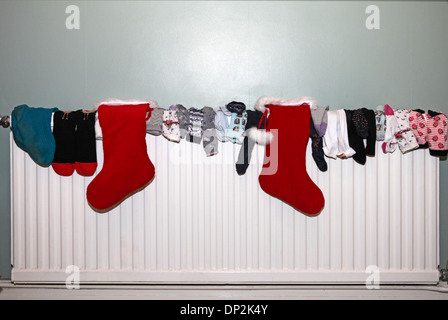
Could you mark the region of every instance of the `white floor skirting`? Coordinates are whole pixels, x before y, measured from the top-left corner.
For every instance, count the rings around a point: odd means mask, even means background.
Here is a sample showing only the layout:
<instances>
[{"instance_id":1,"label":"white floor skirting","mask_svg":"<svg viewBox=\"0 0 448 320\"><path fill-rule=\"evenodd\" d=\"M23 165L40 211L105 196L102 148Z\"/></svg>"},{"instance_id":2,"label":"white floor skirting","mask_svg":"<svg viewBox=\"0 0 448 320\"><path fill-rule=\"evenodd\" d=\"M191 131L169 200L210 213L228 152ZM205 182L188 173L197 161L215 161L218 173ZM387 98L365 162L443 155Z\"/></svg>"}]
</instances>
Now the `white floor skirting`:
<instances>
[{"instance_id":1,"label":"white floor skirting","mask_svg":"<svg viewBox=\"0 0 448 320\"><path fill-rule=\"evenodd\" d=\"M382 286L378 289L368 289L364 286L316 286L280 285L228 286L224 285L216 286L193 285L171 286L141 285L125 286L115 285L111 286L105 285L90 285L82 286L78 289L69 290L65 286L55 285L16 285L4 281L0 285L0 300L102 300L119 299L140 300L144 299L153 300L278 300L301 299L306 300L311 299L315 300L336 299L358 300L362 299L375 300L448 300L448 285L430 286Z\"/></svg>"}]
</instances>

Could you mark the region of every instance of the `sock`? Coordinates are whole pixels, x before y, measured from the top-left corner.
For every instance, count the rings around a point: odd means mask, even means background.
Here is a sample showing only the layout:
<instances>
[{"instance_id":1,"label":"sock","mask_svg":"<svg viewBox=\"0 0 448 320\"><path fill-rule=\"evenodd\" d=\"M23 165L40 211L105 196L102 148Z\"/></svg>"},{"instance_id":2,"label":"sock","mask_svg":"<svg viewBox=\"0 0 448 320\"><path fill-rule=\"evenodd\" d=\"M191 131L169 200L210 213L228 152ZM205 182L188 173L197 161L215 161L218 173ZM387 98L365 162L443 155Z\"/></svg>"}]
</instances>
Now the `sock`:
<instances>
[{"instance_id":1,"label":"sock","mask_svg":"<svg viewBox=\"0 0 448 320\"><path fill-rule=\"evenodd\" d=\"M322 107L316 106L314 106L314 107L310 109L312 119L316 130L318 135L321 137L325 136L327 126L328 118L327 113L329 110L329 106Z\"/></svg>"},{"instance_id":2,"label":"sock","mask_svg":"<svg viewBox=\"0 0 448 320\"><path fill-rule=\"evenodd\" d=\"M322 137L320 137L318 132L317 131L314 126L313 120L314 119L310 118L310 136L312 143L312 156L319 170L323 172L326 172L328 168L327 165L324 154L323 150L323 146Z\"/></svg>"},{"instance_id":3,"label":"sock","mask_svg":"<svg viewBox=\"0 0 448 320\"><path fill-rule=\"evenodd\" d=\"M165 109L159 107L152 110L150 119L145 123L147 133L152 134L150 135L158 136L162 134L162 130L163 116Z\"/></svg>"},{"instance_id":4,"label":"sock","mask_svg":"<svg viewBox=\"0 0 448 320\"><path fill-rule=\"evenodd\" d=\"M98 109L98 117L102 131L103 139L104 161L103 167L97 176L92 180L87 189L87 199L89 203L96 211L103 212L117 206L129 196L140 190L144 187L154 178L155 172L154 166L147 154L146 135L146 113L152 113L148 103L143 103L140 105L128 105L124 102L120 105L100 105Z\"/></svg>"},{"instance_id":5,"label":"sock","mask_svg":"<svg viewBox=\"0 0 448 320\"><path fill-rule=\"evenodd\" d=\"M386 117L384 111L384 106L380 105L376 107L375 115L376 135L376 140L379 141L384 141L386 128Z\"/></svg>"},{"instance_id":6,"label":"sock","mask_svg":"<svg viewBox=\"0 0 448 320\"><path fill-rule=\"evenodd\" d=\"M189 119L189 110L187 109L183 106L179 104L176 106L178 118L180 133L180 139L184 139L188 131Z\"/></svg>"},{"instance_id":7,"label":"sock","mask_svg":"<svg viewBox=\"0 0 448 320\"><path fill-rule=\"evenodd\" d=\"M273 135L273 139L271 143L266 146L264 163L259 178L260 187L267 193L283 201L298 210L308 215L318 215L323 208L325 203L324 197L321 191L309 176L306 170L306 150L310 132L310 107L305 104L298 105L266 105L266 114L269 110L268 129Z\"/></svg>"},{"instance_id":8,"label":"sock","mask_svg":"<svg viewBox=\"0 0 448 320\"><path fill-rule=\"evenodd\" d=\"M410 126L413 131L419 145L419 148L428 148L427 133L425 113L425 111L417 109L418 110L410 110L409 116L409 120Z\"/></svg>"},{"instance_id":9,"label":"sock","mask_svg":"<svg viewBox=\"0 0 448 320\"><path fill-rule=\"evenodd\" d=\"M53 120L53 133L56 144L55 153L53 161L51 165L56 174L63 176L71 176L75 169L76 139L76 128L78 111L74 112L66 112L58 111L54 113Z\"/></svg>"},{"instance_id":10,"label":"sock","mask_svg":"<svg viewBox=\"0 0 448 320\"><path fill-rule=\"evenodd\" d=\"M240 149L237 162L236 165L236 170L238 174L240 176L245 174L247 170L251 160L251 156L256 142L254 140L250 139L246 136L247 137L244 137L243 143Z\"/></svg>"},{"instance_id":11,"label":"sock","mask_svg":"<svg viewBox=\"0 0 448 320\"><path fill-rule=\"evenodd\" d=\"M203 137L202 144L203 142L203 148L205 152L207 157L212 156L218 154L218 141L215 126L215 121L214 123L216 112L212 108L208 107L203 107L202 110L204 118L202 123Z\"/></svg>"},{"instance_id":12,"label":"sock","mask_svg":"<svg viewBox=\"0 0 448 320\"><path fill-rule=\"evenodd\" d=\"M259 124L261 129L265 129L264 122L260 123L263 113L257 110L247 110L247 122L245 128L244 139L239 152L238 159L236 165L236 170L239 175L244 175L248 169L251 159L251 157L255 144L258 143L255 138L251 133L258 132L257 128Z\"/></svg>"},{"instance_id":13,"label":"sock","mask_svg":"<svg viewBox=\"0 0 448 320\"><path fill-rule=\"evenodd\" d=\"M97 166L96 146L95 127L95 118L96 112L84 112L80 110L76 113L77 124L77 128L75 136L76 147L75 160L75 168L78 174L85 176L90 176L95 173Z\"/></svg>"},{"instance_id":14,"label":"sock","mask_svg":"<svg viewBox=\"0 0 448 320\"><path fill-rule=\"evenodd\" d=\"M381 146L384 154L389 153L391 153L395 151L397 144L395 137L396 132L399 131L397 121L394 115L394 111L387 103L384 107L384 112L386 119L386 128L385 132L384 141Z\"/></svg>"},{"instance_id":15,"label":"sock","mask_svg":"<svg viewBox=\"0 0 448 320\"><path fill-rule=\"evenodd\" d=\"M44 167L50 166L54 158L55 150L55 141L54 136L51 130L51 119L52 113L59 110L56 108L35 108L24 105L16 106L11 115L11 129L13 133L13 137L15 142L19 148L28 153L32 160L37 164Z\"/></svg>"},{"instance_id":16,"label":"sock","mask_svg":"<svg viewBox=\"0 0 448 320\"><path fill-rule=\"evenodd\" d=\"M362 165L366 164L366 155L364 143L363 138L358 135L353 117L354 117L354 110L344 110L346 117L346 121L348 137L349 145L356 152L351 156L356 162Z\"/></svg>"},{"instance_id":17,"label":"sock","mask_svg":"<svg viewBox=\"0 0 448 320\"><path fill-rule=\"evenodd\" d=\"M203 117L204 115L202 110L198 109L192 107L192 108L189 109L189 120L188 131L185 139L190 142L199 144L201 142L203 133L202 131L202 127Z\"/></svg>"},{"instance_id":18,"label":"sock","mask_svg":"<svg viewBox=\"0 0 448 320\"><path fill-rule=\"evenodd\" d=\"M368 156L375 156L376 152L376 129L375 112L366 108L362 108L362 113L363 111L365 115L369 126L367 139L366 140L366 144L365 148L367 157Z\"/></svg>"},{"instance_id":19,"label":"sock","mask_svg":"<svg viewBox=\"0 0 448 320\"><path fill-rule=\"evenodd\" d=\"M162 135L168 140L174 142L179 142L180 140L180 131L178 117L177 112L177 108L173 105L168 108L170 109L164 111L162 121L163 119L162 126Z\"/></svg>"}]
</instances>

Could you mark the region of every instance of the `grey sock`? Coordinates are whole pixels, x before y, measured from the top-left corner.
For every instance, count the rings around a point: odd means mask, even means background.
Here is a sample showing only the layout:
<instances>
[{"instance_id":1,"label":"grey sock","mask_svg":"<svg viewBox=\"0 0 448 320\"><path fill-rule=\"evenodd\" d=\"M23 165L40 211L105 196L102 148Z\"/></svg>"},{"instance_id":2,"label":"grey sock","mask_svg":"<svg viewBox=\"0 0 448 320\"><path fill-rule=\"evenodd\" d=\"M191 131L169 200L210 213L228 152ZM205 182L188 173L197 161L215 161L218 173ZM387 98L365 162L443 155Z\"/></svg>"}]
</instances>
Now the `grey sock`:
<instances>
[{"instance_id":1,"label":"grey sock","mask_svg":"<svg viewBox=\"0 0 448 320\"><path fill-rule=\"evenodd\" d=\"M151 113L151 117L147 120L146 125L146 129L147 133L157 136L162 134L163 112L164 114L165 109L161 108L155 108Z\"/></svg>"},{"instance_id":2,"label":"grey sock","mask_svg":"<svg viewBox=\"0 0 448 320\"><path fill-rule=\"evenodd\" d=\"M324 136L326 131L328 119L327 113L329 109L329 106L323 107L322 107L317 106L310 109L311 112L311 116L313 120L315 128L317 132L320 137Z\"/></svg>"}]
</instances>

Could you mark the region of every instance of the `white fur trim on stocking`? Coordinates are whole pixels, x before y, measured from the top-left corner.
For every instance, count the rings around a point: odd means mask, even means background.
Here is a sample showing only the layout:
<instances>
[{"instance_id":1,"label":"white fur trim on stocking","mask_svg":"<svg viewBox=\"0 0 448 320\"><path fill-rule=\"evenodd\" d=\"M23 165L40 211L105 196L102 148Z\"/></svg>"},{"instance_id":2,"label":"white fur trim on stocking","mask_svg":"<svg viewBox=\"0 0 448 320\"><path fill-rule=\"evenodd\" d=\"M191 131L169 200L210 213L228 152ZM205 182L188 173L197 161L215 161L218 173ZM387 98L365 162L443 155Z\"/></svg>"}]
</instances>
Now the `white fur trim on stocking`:
<instances>
[{"instance_id":1,"label":"white fur trim on stocking","mask_svg":"<svg viewBox=\"0 0 448 320\"><path fill-rule=\"evenodd\" d=\"M308 104L311 108L317 106L316 102L313 98L309 97L302 97L297 99L287 100L278 98L263 96L259 98L255 104L254 109L263 112L266 110L265 106L268 105L291 106L298 106L304 104Z\"/></svg>"},{"instance_id":2,"label":"white fur trim on stocking","mask_svg":"<svg viewBox=\"0 0 448 320\"><path fill-rule=\"evenodd\" d=\"M263 96L256 101L254 108L259 111L264 112L266 111L266 105L289 106L299 106L303 104L307 104L311 108L317 106L316 102L313 98L307 97L302 97L297 99L287 100L278 98ZM273 139L273 134L264 130L260 130L256 128L251 128L246 131L247 136L251 139L262 145L267 145L271 143Z\"/></svg>"},{"instance_id":3,"label":"white fur trim on stocking","mask_svg":"<svg viewBox=\"0 0 448 320\"><path fill-rule=\"evenodd\" d=\"M258 144L263 145L267 145L271 143L274 137L272 133L263 129L258 130L258 129L254 127L247 130L246 129L246 134L248 138L254 141Z\"/></svg>"},{"instance_id":4,"label":"white fur trim on stocking","mask_svg":"<svg viewBox=\"0 0 448 320\"><path fill-rule=\"evenodd\" d=\"M112 99L108 99L103 101L99 102L94 106L94 110L97 110L100 105L139 105L147 103L149 103L149 104L151 108L155 108L159 107L157 101L147 100L130 100Z\"/></svg>"},{"instance_id":5,"label":"white fur trim on stocking","mask_svg":"<svg viewBox=\"0 0 448 320\"><path fill-rule=\"evenodd\" d=\"M149 106L154 109L159 107L157 101L147 100L127 100L113 99L109 99L104 101L99 102L94 106L94 110L98 110L99 106L104 105L139 105L149 103ZM95 116L95 135L97 140L102 140L102 132L101 127L99 123L98 116L98 111Z\"/></svg>"}]
</instances>

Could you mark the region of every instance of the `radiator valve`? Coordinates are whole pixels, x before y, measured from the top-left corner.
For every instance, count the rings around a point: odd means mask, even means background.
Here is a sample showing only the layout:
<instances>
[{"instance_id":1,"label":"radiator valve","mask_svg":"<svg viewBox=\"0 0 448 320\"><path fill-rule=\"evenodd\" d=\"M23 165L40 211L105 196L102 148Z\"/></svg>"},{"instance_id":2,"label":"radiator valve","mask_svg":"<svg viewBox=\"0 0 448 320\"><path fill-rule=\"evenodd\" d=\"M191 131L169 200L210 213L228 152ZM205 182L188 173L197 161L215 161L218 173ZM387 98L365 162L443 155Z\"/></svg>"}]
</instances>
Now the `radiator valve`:
<instances>
[{"instance_id":1,"label":"radiator valve","mask_svg":"<svg viewBox=\"0 0 448 320\"><path fill-rule=\"evenodd\" d=\"M9 116L5 116L1 117L0 115L0 125L4 128L8 128L10 124L10 120Z\"/></svg>"},{"instance_id":2,"label":"radiator valve","mask_svg":"<svg viewBox=\"0 0 448 320\"><path fill-rule=\"evenodd\" d=\"M448 262L447 260L447 265L445 269L441 269L440 272L440 280L443 282L447 282L448 284Z\"/></svg>"},{"instance_id":3,"label":"radiator valve","mask_svg":"<svg viewBox=\"0 0 448 320\"><path fill-rule=\"evenodd\" d=\"M446 269L442 269L441 272L440 280L443 282L447 282L448 284L448 270Z\"/></svg>"}]
</instances>

